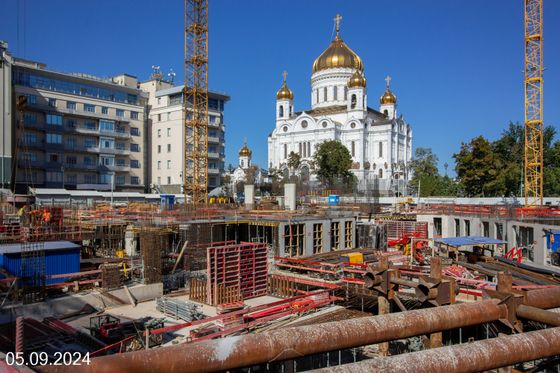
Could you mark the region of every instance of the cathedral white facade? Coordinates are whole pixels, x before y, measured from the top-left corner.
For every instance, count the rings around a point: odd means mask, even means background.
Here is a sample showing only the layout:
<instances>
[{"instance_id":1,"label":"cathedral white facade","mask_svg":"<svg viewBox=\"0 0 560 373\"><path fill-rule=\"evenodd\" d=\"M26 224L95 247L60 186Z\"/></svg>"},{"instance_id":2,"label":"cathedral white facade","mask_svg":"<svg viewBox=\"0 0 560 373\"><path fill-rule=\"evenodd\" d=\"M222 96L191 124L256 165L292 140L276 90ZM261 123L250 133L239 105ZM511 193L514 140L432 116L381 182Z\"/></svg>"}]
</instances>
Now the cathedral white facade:
<instances>
[{"instance_id":1,"label":"cathedral white facade","mask_svg":"<svg viewBox=\"0 0 560 373\"><path fill-rule=\"evenodd\" d=\"M385 92L381 97L378 111L369 107L363 61L341 39L339 33L339 16L337 16L336 36L329 46L313 63L311 81L311 109L295 112L293 105L294 93L288 88L284 72L284 83L277 93L276 108L276 126L268 138L268 165L270 169L275 168L286 174L289 172L287 162L290 152L300 154L301 160L300 173L309 172L314 180L311 165L316 145L328 140L338 140L348 148L353 160L352 170L359 182L358 187L362 190L374 188L387 195L402 194L409 178L409 165L412 154L412 129L402 116L397 114L397 99L389 87L390 77L386 78L387 83Z\"/></svg>"}]
</instances>

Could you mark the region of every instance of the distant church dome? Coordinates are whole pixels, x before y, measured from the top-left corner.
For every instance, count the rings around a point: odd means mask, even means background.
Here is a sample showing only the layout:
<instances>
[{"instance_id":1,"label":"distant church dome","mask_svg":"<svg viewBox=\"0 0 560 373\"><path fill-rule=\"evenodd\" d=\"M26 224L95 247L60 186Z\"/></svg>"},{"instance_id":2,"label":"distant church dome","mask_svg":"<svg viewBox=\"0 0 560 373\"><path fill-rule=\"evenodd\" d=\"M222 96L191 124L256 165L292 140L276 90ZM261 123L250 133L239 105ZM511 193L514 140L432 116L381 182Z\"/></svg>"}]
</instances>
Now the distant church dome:
<instances>
[{"instance_id":1,"label":"distant church dome","mask_svg":"<svg viewBox=\"0 0 560 373\"><path fill-rule=\"evenodd\" d=\"M366 80L362 73L360 73L357 69L356 72L352 75L347 84L349 88L362 87L366 87Z\"/></svg>"},{"instance_id":2,"label":"distant church dome","mask_svg":"<svg viewBox=\"0 0 560 373\"><path fill-rule=\"evenodd\" d=\"M252 152L247 146L248 145L244 145L240 150L238 155L243 157L243 156L247 157L251 156Z\"/></svg>"},{"instance_id":3,"label":"distant church dome","mask_svg":"<svg viewBox=\"0 0 560 373\"><path fill-rule=\"evenodd\" d=\"M388 87L387 87L385 92L380 98L380 102L382 105L385 104L396 104L397 99L396 97Z\"/></svg>"}]
</instances>

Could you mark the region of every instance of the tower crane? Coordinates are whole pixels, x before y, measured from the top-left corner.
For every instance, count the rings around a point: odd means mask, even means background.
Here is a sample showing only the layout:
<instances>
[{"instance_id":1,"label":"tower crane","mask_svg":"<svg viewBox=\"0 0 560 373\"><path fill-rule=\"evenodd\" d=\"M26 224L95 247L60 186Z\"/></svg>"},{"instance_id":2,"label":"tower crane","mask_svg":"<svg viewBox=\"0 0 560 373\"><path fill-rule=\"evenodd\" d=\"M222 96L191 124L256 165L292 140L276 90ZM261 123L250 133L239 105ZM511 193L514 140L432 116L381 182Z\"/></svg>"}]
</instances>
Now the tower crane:
<instances>
[{"instance_id":1,"label":"tower crane","mask_svg":"<svg viewBox=\"0 0 560 373\"><path fill-rule=\"evenodd\" d=\"M185 147L184 152L183 180L185 199L185 206L189 203L194 206L206 205L208 201L208 0L185 0L185 27L184 64L185 78L183 106L184 134Z\"/></svg>"},{"instance_id":2,"label":"tower crane","mask_svg":"<svg viewBox=\"0 0 560 373\"><path fill-rule=\"evenodd\" d=\"M530 208L543 205L543 13L542 0L524 0L525 46L524 71L525 103L524 107L525 114L524 183L525 205Z\"/></svg>"}]
</instances>

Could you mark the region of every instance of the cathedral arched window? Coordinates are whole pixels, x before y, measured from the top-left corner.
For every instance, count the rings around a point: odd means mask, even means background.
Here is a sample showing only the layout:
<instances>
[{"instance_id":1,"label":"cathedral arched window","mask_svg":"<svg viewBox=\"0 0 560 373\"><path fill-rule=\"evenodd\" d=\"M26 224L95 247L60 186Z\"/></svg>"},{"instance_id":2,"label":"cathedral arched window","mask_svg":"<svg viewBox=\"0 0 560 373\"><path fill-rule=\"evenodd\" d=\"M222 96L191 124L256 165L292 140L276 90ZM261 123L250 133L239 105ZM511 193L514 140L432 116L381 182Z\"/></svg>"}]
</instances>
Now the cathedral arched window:
<instances>
[{"instance_id":1,"label":"cathedral arched window","mask_svg":"<svg viewBox=\"0 0 560 373\"><path fill-rule=\"evenodd\" d=\"M327 87L324 87L324 100L326 103L327 99Z\"/></svg>"},{"instance_id":2,"label":"cathedral arched window","mask_svg":"<svg viewBox=\"0 0 560 373\"><path fill-rule=\"evenodd\" d=\"M357 101L356 96L354 93L351 97L351 107L352 109L356 108Z\"/></svg>"},{"instance_id":3,"label":"cathedral arched window","mask_svg":"<svg viewBox=\"0 0 560 373\"><path fill-rule=\"evenodd\" d=\"M284 115L284 108L281 104L281 106L279 106L279 117L283 117Z\"/></svg>"},{"instance_id":4,"label":"cathedral arched window","mask_svg":"<svg viewBox=\"0 0 560 373\"><path fill-rule=\"evenodd\" d=\"M334 99L336 102L337 98L338 94L337 96L338 87L336 86L333 87L334 91Z\"/></svg>"},{"instance_id":5,"label":"cathedral arched window","mask_svg":"<svg viewBox=\"0 0 560 373\"><path fill-rule=\"evenodd\" d=\"M383 178L383 170L381 169L379 169L378 176L380 179Z\"/></svg>"},{"instance_id":6,"label":"cathedral arched window","mask_svg":"<svg viewBox=\"0 0 560 373\"><path fill-rule=\"evenodd\" d=\"M381 142L379 142L379 157L383 157L383 143Z\"/></svg>"},{"instance_id":7,"label":"cathedral arched window","mask_svg":"<svg viewBox=\"0 0 560 373\"><path fill-rule=\"evenodd\" d=\"M351 144L351 156L354 157L355 157L355 141L352 141Z\"/></svg>"},{"instance_id":8,"label":"cathedral arched window","mask_svg":"<svg viewBox=\"0 0 560 373\"><path fill-rule=\"evenodd\" d=\"M348 90L346 86L344 88L344 99L346 102L347 98L347 94Z\"/></svg>"},{"instance_id":9,"label":"cathedral arched window","mask_svg":"<svg viewBox=\"0 0 560 373\"><path fill-rule=\"evenodd\" d=\"M388 110L386 109L385 108L384 113L387 117L388 115Z\"/></svg>"}]
</instances>

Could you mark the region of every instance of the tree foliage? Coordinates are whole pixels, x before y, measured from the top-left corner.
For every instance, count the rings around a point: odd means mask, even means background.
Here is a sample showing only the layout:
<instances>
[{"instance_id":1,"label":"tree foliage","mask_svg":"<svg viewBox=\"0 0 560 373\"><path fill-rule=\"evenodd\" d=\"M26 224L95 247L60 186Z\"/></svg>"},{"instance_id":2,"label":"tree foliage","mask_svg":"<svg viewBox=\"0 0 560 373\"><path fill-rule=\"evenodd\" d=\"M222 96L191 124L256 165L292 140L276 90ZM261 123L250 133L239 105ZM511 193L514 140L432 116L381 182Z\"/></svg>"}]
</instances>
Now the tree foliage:
<instances>
[{"instance_id":1,"label":"tree foliage","mask_svg":"<svg viewBox=\"0 0 560 373\"><path fill-rule=\"evenodd\" d=\"M524 165L524 125L517 123L510 123L507 129L503 131L501 137L494 142L490 142L481 136L473 139L468 143L462 145L460 151L454 155L456 162L456 170L460 186L468 197L483 196L487 197L508 196L523 196L522 188ZM553 127L547 126L544 130L543 142L544 164L544 196L560 196L560 143L554 140L556 132Z\"/></svg>"},{"instance_id":2,"label":"tree foliage","mask_svg":"<svg viewBox=\"0 0 560 373\"><path fill-rule=\"evenodd\" d=\"M431 148L416 148L415 155L410 165L413 176L410 182L410 186L418 192L419 187L420 197L437 196L455 196L458 192L456 182L449 177L439 175L438 168L438 157L433 153Z\"/></svg>"},{"instance_id":3,"label":"tree foliage","mask_svg":"<svg viewBox=\"0 0 560 373\"><path fill-rule=\"evenodd\" d=\"M329 187L335 187L337 184L342 183L348 186L352 185L355 181L355 177L350 170L352 163L352 158L346 146L335 140L330 140L322 143L318 146L314 156L315 172L323 184Z\"/></svg>"}]
</instances>

